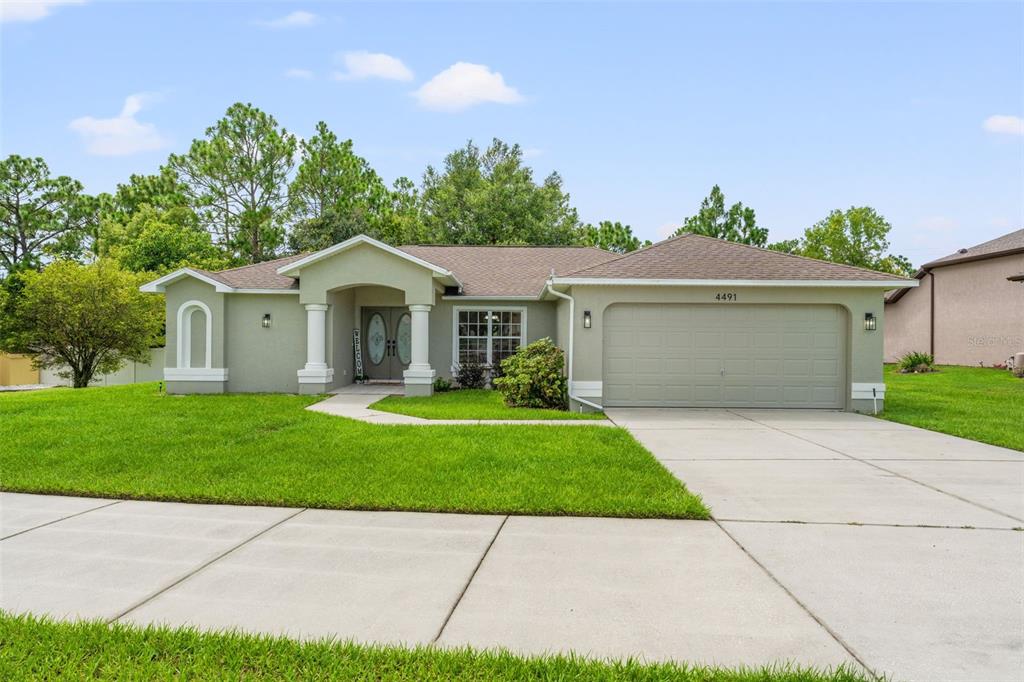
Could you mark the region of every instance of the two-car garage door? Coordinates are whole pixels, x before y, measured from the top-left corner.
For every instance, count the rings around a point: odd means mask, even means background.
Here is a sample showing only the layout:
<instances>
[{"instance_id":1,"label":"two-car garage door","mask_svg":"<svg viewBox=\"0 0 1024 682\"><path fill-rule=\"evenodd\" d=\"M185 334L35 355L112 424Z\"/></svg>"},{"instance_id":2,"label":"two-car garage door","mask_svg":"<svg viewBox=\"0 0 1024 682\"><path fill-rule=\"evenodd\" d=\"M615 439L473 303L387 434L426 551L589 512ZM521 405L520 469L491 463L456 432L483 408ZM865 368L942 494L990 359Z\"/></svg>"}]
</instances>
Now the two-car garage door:
<instances>
[{"instance_id":1,"label":"two-car garage door","mask_svg":"<svg viewBox=\"0 0 1024 682\"><path fill-rule=\"evenodd\" d=\"M615 304L604 312L603 402L607 406L842 408L844 404L845 366L845 316L837 306L816 305L664 304Z\"/></svg>"}]
</instances>

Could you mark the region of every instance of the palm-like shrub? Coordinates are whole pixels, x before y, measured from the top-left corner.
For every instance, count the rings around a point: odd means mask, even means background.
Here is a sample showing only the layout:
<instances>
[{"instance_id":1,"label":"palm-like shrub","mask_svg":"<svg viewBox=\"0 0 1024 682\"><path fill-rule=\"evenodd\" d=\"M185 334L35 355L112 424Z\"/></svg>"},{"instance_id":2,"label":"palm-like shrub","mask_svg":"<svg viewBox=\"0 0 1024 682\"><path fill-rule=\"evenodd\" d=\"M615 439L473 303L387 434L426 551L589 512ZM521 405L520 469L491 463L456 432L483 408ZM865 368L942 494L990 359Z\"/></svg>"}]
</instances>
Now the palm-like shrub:
<instances>
[{"instance_id":1,"label":"palm-like shrub","mask_svg":"<svg viewBox=\"0 0 1024 682\"><path fill-rule=\"evenodd\" d=\"M515 407L567 409L568 399L567 380L564 374L564 353L548 338L544 338L521 348L501 363L502 376L493 380L494 387L503 394L506 404Z\"/></svg>"},{"instance_id":2,"label":"palm-like shrub","mask_svg":"<svg viewBox=\"0 0 1024 682\"><path fill-rule=\"evenodd\" d=\"M934 356L927 353L915 351L911 351L902 356L898 362L899 369L902 373L929 372L934 371Z\"/></svg>"}]
</instances>

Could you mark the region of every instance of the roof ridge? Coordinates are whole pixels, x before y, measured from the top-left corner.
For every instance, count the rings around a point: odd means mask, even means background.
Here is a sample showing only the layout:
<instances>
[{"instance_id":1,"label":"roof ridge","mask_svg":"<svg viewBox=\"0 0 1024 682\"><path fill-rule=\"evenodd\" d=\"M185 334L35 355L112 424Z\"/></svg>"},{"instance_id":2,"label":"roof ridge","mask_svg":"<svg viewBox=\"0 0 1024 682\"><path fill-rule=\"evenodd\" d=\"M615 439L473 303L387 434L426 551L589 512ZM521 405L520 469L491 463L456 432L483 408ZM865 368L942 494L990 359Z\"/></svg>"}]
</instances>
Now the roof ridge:
<instances>
[{"instance_id":1,"label":"roof ridge","mask_svg":"<svg viewBox=\"0 0 1024 682\"><path fill-rule=\"evenodd\" d=\"M835 266L850 268L874 274L890 275L898 279L912 279L895 274L854 265L842 263L790 253L782 251L777 251L764 247L759 247L748 244L693 233L689 233L694 236L725 243L741 246L761 252L767 252L789 257L795 259L820 263Z\"/></svg>"},{"instance_id":2,"label":"roof ridge","mask_svg":"<svg viewBox=\"0 0 1024 682\"><path fill-rule=\"evenodd\" d=\"M263 265L275 263L292 258L301 257L313 252L301 252L299 253L281 257L274 259L234 267L216 271L206 271L209 272L214 272L218 274L236 271Z\"/></svg>"},{"instance_id":3,"label":"roof ridge","mask_svg":"<svg viewBox=\"0 0 1024 682\"><path fill-rule=\"evenodd\" d=\"M401 249L421 247L442 248L516 248L545 249L574 249L585 250L583 249L596 250L605 253L614 253L592 245L549 245L527 244L442 244L430 243L428 244L403 244L395 247Z\"/></svg>"},{"instance_id":4,"label":"roof ridge","mask_svg":"<svg viewBox=\"0 0 1024 682\"><path fill-rule=\"evenodd\" d=\"M601 266L601 267L615 263L625 258L631 257L663 245L683 238L694 233L685 232L680 234L673 235L661 241L644 246L637 249L620 255L605 262L593 265L562 275L560 277L567 277Z\"/></svg>"},{"instance_id":5,"label":"roof ridge","mask_svg":"<svg viewBox=\"0 0 1024 682\"><path fill-rule=\"evenodd\" d=\"M1019 234L1024 235L1024 228L1020 228L969 247L964 247L944 256L929 261L922 266L922 268L942 262L943 264L962 259L969 259L973 256L979 255L971 252L982 248L990 244L1004 240ZM1012 246L1004 250L1011 251L1021 248ZM999 254L1000 251L995 251L991 255Z\"/></svg>"}]
</instances>

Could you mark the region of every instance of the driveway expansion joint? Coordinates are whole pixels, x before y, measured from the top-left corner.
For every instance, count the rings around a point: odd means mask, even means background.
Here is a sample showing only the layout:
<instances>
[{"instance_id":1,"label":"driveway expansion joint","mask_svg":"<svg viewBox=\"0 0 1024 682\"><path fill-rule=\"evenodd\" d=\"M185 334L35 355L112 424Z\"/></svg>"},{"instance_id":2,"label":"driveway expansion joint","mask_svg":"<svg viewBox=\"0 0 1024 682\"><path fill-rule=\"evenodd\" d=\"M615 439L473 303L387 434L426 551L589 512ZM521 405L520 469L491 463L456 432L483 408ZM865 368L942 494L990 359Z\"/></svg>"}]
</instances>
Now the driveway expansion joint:
<instances>
[{"instance_id":1,"label":"driveway expansion joint","mask_svg":"<svg viewBox=\"0 0 1024 682\"><path fill-rule=\"evenodd\" d=\"M19 531L0 537L0 541L6 540L41 528L45 527L101 509L105 509L123 502L126 500L114 500L114 501L71 514Z\"/></svg>"},{"instance_id":2,"label":"driveway expansion joint","mask_svg":"<svg viewBox=\"0 0 1024 682\"><path fill-rule=\"evenodd\" d=\"M753 562L811 618L837 642L857 663L875 679L879 680L884 679L869 666L859 653L835 631L820 617L815 613L784 584L736 538L716 519L712 519L721 531Z\"/></svg>"},{"instance_id":3,"label":"driveway expansion joint","mask_svg":"<svg viewBox=\"0 0 1024 682\"><path fill-rule=\"evenodd\" d=\"M300 508L293 513L273 523L239 542L166 585L159 588L106 621L109 624L114 623L130 613L184 582L225 557L269 532L296 517L307 510L307 508Z\"/></svg>"}]
</instances>

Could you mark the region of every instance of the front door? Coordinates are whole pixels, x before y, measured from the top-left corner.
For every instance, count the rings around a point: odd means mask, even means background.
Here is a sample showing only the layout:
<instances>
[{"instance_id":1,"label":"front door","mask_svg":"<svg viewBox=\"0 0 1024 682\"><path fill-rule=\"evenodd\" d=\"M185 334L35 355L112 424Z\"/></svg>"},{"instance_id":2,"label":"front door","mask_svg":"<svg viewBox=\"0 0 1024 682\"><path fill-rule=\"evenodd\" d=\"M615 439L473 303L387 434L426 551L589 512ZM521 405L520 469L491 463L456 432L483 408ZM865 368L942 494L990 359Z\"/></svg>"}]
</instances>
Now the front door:
<instances>
[{"instance_id":1,"label":"front door","mask_svg":"<svg viewBox=\"0 0 1024 682\"><path fill-rule=\"evenodd\" d=\"M376 307L362 309L362 319L364 346L364 371L371 380L388 380L397 381L402 379L403 370L407 368L411 359L411 318L407 309L396 307Z\"/></svg>"}]
</instances>

